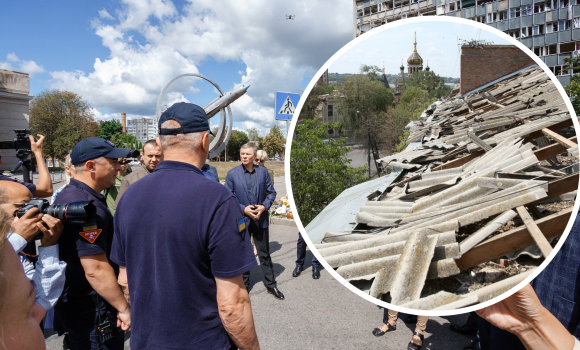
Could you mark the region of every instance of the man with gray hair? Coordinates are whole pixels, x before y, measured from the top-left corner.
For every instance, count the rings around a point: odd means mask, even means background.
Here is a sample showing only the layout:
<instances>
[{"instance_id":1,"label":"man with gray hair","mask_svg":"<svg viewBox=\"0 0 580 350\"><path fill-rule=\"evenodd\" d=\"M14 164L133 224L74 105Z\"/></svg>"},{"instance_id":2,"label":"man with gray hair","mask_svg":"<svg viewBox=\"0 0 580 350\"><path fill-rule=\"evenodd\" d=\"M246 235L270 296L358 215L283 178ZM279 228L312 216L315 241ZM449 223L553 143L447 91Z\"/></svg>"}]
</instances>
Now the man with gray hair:
<instances>
[{"instance_id":1,"label":"man with gray hair","mask_svg":"<svg viewBox=\"0 0 580 350\"><path fill-rule=\"evenodd\" d=\"M244 213L244 220L246 226L253 237L264 276L267 291L278 299L284 300L284 294L278 290L269 249L269 215L268 211L277 196L268 171L264 167L254 164L257 152L255 145L247 143L241 147L240 152L241 165L232 169L227 173L225 184L236 197L239 203L240 208ZM244 282L248 291L250 287L250 273L246 272L244 276Z\"/></svg>"},{"instance_id":2,"label":"man with gray hair","mask_svg":"<svg viewBox=\"0 0 580 350\"><path fill-rule=\"evenodd\" d=\"M209 153L209 125L205 111L199 106L188 103L176 103L162 114L159 121L159 141L165 157L153 173L132 184L119 201L115 218L115 234L110 258L120 265L119 282L131 302L133 330L131 336L131 349L228 349L233 348L258 349L259 345L254 326L250 299L243 283L242 274L257 266L241 211L235 198L224 186L204 176L201 170Z\"/></svg>"}]
</instances>

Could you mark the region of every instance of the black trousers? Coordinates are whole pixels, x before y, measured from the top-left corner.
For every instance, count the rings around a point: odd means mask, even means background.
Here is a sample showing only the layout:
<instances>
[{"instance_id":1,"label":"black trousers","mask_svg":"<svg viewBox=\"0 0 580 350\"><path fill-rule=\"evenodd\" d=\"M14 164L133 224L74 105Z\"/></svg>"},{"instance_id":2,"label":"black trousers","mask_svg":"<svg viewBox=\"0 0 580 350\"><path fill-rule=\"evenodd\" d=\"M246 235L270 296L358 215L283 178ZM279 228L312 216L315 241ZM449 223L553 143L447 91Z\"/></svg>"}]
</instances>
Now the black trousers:
<instances>
[{"instance_id":1,"label":"black trousers","mask_svg":"<svg viewBox=\"0 0 580 350\"><path fill-rule=\"evenodd\" d=\"M307 245L300 233L298 233L299 237L298 236L297 247L297 255L296 266L303 266L305 261L306 251ZM313 255L311 260L313 269L314 268L319 268L320 264L316 257Z\"/></svg>"},{"instance_id":2,"label":"black trousers","mask_svg":"<svg viewBox=\"0 0 580 350\"><path fill-rule=\"evenodd\" d=\"M277 287L273 268L273 264L270 256L269 243L269 228L261 228L252 220L248 228L249 233L253 236L254 241L260 262L260 265L264 275L264 283L266 287L273 288ZM244 283L247 289L249 289L250 283L250 270L243 274Z\"/></svg>"},{"instance_id":3,"label":"black trousers","mask_svg":"<svg viewBox=\"0 0 580 350\"><path fill-rule=\"evenodd\" d=\"M121 329L116 327L117 321L117 314L116 310L101 298L97 301L95 296L89 296L75 300L69 300L65 302L60 298L55 307L55 312L60 321L64 330L68 331L71 350L122 350L124 347L124 333ZM114 337L103 344L98 337L97 325L98 321L97 308L100 308L102 319L108 318L112 323Z\"/></svg>"}]
</instances>

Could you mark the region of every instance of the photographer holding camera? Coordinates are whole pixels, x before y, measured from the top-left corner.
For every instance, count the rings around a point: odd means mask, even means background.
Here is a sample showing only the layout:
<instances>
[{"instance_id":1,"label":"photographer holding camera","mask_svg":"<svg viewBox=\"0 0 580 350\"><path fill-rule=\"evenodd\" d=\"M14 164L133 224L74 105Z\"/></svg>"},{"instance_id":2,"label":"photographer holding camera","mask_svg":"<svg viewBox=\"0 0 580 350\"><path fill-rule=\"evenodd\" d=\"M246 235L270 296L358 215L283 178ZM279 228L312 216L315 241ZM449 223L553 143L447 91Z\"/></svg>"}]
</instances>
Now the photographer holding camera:
<instances>
[{"instance_id":1,"label":"photographer holding camera","mask_svg":"<svg viewBox=\"0 0 580 350\"><path fill-rule=\"evenodd\" d=\"M38 184L29 183L20 181L0 173L0 181L10 181L19 183L27 187L33 196L38 197L50 197L53 193L53 189L52 182L48 168L43 157L43 142L45 137L41 135L36 135L40 138L36 140L30 135L28 135L29 145L26 141L18 143L26 149L21 150L17 149L17 151L23 151L28 154L32 152L37 160L39 179ZM0 165L3 163L0 153Z\"/></svg>"},{"instance_id":2,"label":"photographer holding camera","mask_svg":"<svg viewBox=\"0 0 580 350\"><path fill-rule=\"evenodd\" d=\"M15 217L8 237L9 241L17 253L25 273L29 280L33 281L36 291L36 303L47 311L53 308L61 294L65 283L65 273L66 263L59 261L58 241L63 229L63 225L61 221L51 216L39 214L37 208L32 208L20 217ZM24 186L16 182L0 181L0 208L10 214L14 214L32 198L30 191ZM34 239L41 232L41 245L38 249L38 260L35 267L22 251L26 245Z\"/></svg>"},{"instance_id":3,"label":"photographer holding camera","mask_svg":"<svg viewBox=\"0 0 580 350\"><path fill-rule=\"evenodd\" d=\"M59 241L61 258L67 263L65 289L55 308L56 315L60 320L64 329L68 331L71 348L78 349L100 348L105 349L123 349L124 331L130 329L130 308L117 282L118 266L109 259L110 251L113 238L113 218L107 206L105 197L100 193L115 184L117 173L121 167L117 159L128 156L130 149L117 148L110 142L101 138L86 138L77 143L70 155L72 164L75 168L75 176L54 201L55 205L69 203L75 201L93 201L96 211L93 222L82 224L65 223L64 233Z\"/></svg>"}]
</instances>

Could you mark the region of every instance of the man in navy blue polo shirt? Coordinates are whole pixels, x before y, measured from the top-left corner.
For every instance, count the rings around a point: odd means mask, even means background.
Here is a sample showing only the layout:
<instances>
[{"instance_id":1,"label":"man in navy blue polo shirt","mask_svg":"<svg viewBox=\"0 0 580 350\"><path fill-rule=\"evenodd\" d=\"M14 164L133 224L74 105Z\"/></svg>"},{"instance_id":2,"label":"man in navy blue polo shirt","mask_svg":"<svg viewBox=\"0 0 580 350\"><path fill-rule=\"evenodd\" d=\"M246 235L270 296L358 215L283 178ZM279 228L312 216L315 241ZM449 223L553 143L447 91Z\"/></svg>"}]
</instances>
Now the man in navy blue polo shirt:
<instances>
[{"instance_id":1,"label":"man in navy blue polo shirt","mask_svg":"<svg viewBox=\"0 0 580 350\"><path fill-rule=\"evenodd\" d=\"M258 349L259 345L254 326L250 300L241 275L255 267L256 263L242 213L234 196L221 184L204 176L201 170L208 155L209 147L207 115L201 107L188 103L176 103L161 115L159 122L160 135L159 139L165 158L152 173L131 185L118 203L115 219L115 232L111 259L120 265L119 282L129 294L132 308L132 322L131 347L135 349L228 349L233 348Z\"/></svg>"},{"instance_id":2,"label":"man in navy blue polo shirt","mask_svg":"<svg viewBox=\"0 0 580 350\"><path fill-rule=\"evenodd\" d=\"M124 349L124 331L130 328L130 308L117 282L118 266L109 260L111 246L113 238L113 218L107 206L105 198L100 192L115 184L116 174L121 167L117 159L129 155L130 149L116 147L111 143L101 138L88 138L80 141L74 148L71 154L71 162L75 167L75 176L61 192L53 204L62 204L77 201L93 200L96 207L95 222L82 225L67 223L59 241L59 250L60 258L67 263L65 288L55 308L56 314L65 329L69 334L71 349ZM102 342L98 335L97 325L107 320L111 322L113 339Z\"/></svg>"}]
</instances>

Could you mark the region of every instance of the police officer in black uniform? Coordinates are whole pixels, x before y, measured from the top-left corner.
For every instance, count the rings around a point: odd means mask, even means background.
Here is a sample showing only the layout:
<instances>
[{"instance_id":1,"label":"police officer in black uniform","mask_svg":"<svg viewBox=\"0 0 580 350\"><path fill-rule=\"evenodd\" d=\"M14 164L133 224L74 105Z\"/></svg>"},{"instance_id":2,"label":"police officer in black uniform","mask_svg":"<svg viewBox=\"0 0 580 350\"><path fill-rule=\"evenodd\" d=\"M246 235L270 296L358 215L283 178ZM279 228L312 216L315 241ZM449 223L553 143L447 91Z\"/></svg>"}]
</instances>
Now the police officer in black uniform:
<instances>
[{"instance_id":1,"label":"police officer in black uniform","mask_svg":"<svg viewBox=\"0 0 580 350\"><path fill-rule=\"evenodd\" d=\"M96 207L95 221L80 225L67 223L59 241L59 251L61 259L67 263L65 288L55 308L58 318L69 335L71 349L123 349L124 339L124 330L130 329L130 308L117 282L118 266L109 260L110 251L113 238L113 218L107 206L105 198L100 192L115 184L116 173L121 167L117 159L129 155L130 149L116 147L108 141L101 138L88 138L81 141L75 146L71 154L71 162L75 167L76 175L59 195L53 204L62 204L77 201L93 200ZM99 328L106 333L99 335Z\"/></svg>"}]
</instances>

